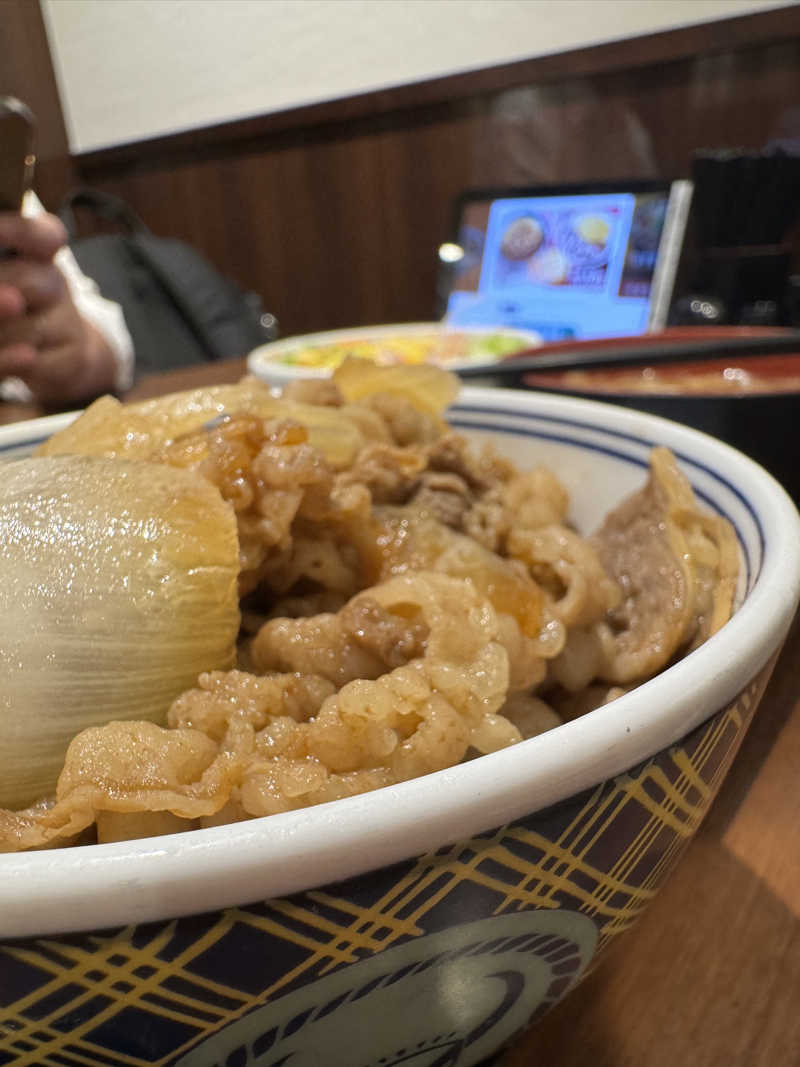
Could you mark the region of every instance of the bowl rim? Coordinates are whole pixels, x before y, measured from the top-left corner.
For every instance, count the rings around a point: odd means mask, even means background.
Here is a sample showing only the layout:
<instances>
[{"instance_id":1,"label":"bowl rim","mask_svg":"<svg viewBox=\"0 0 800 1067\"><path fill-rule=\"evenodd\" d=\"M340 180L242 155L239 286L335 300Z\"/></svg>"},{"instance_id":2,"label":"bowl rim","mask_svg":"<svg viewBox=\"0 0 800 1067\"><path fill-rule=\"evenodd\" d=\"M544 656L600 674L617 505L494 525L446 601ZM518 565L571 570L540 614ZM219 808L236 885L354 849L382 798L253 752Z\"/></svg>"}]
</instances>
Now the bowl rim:
<instances>
[{"instance_id":1,"label":"bowl rim","mask_svg":"<svg viewBox=\"0 0 800 1067\"><path fill-rule=\"evenodd\" d=\"M527 816L620 774L682 738L730 702L767 663L783 642L800 598L800 517L784 488L752 460L716 439L670 420L599 402L525 391L466 388L453 412L493 411L588 425L601 434L667 445L698 468L714 463L767 532L760 574L744 602L728 623L700 648L631 693L606 706L530 740L464 764L366 794L246 822L137 841L0 855L0 937L34 936L120 926L209 911L308 890L417 856Z\"/></svg>"},{"instance_id":2,"label":"bowl rim","mask_svg":"<svg viewBox=\"0 0 800 1067\"><path fill-rule=\"evenodd\" d=\"M680 404L685 406L694 405L715 406L771 401L796 402L800 391L800 379L796 388L781 390L775 389L746 392L679 392L613 389L602 390L576 385L559 385L535 381L536 375L526 375L522 386L531 391L612 404L626 402L645 404L649 402Z\"/></svg>"},{"instance_id":3,"label":"bowl rim","mask_svg":"<svg viewBox=\"0 0 800 1067\"><path fill-rule=\"evenodd\" d=\"M569 380L570 370L531 372L523 374L522 383L525 388L535 391L560 394L603 402L636 401L644 403L648 401L701 402L707 405L740 401L796 399L800 391L800 351L790 358L798 365L790 384L785 388L774 387L768 383L751 389L713 391L711 387L695 390L670 389L667 381L661 390L656 386L638 389L624 386L620 370L632 375L653 368L656 373L655 383L659 371L677 369L690 375L695 365L690 362L680 364L666 362L650 365L645 361L625 367L590 370L582 369L583 379L579 381ZM710 370L723 372L729 366L741 366L744 361L726 360L722 358L707 362L716 364ZM610 371L606 384L603 384L604 370ZM559 383L558 377L565 379Z\"/></svg>"}]
</instances>

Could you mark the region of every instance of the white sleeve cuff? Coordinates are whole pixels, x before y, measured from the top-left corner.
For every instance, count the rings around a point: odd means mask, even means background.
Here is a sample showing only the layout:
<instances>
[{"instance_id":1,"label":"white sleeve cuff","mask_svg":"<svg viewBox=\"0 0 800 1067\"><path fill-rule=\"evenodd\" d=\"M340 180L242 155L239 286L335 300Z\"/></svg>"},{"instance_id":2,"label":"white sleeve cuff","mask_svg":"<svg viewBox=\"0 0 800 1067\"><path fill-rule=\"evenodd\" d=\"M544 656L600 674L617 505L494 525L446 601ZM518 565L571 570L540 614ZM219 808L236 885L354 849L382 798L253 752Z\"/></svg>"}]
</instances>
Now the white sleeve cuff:
<instances>
[{"instance_id":1,"label":"white sleeve cuff","mask_svg":"<svg viewBox=\"0 0 800 1067\"><path fill-rule=\"evenodd\" d=\"M125 391L132 385L134 369L134 348L132 339L126 325L121 306L103 297L94 281L83 274L69 247L63 247L56 255L54 261L65 277L74 303L79 311L103 336L111 349L117 364L115 387L117 391Z\"/></svg>"}]
</instances>

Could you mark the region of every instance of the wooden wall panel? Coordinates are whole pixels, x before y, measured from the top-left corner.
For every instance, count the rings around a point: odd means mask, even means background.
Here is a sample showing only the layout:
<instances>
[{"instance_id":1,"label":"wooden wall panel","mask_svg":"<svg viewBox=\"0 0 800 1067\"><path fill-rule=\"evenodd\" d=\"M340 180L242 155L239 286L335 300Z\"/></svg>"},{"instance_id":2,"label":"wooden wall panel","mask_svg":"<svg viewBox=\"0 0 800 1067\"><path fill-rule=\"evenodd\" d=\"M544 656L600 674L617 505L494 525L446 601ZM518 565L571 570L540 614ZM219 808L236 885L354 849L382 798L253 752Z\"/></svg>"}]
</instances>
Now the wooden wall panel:
<instances>
[{"instance_id":1,"label":"wooden wall panel","mask_svg":"<svg viewBox=\"0 0 800 1067\"><path fill-rule=\"evenodd\" d=\"M464 186L688 174L693 150L715 146L761 146L772 136L800 135L800 11L791 8L779 21L773 12L747 22L771 32L732 35L729 24L696 28L697 56L676 58L654 63L652 38L615 45L610 70L595 70L584 55L574 76L567 57L558 68L534 67L527 83L516 64L506 85L484 72L457 77L458 92L423 89L376 94L371 114L368 100L340 102L281 116L218 127L77 158L82 180L126 197L156 232L182 237L203 250L223 271L260 293L286 334L351 325L430 318L434 305L437 245L448 236L452 199Z\"/></svg>"},{"instance_id":2,"label":"wooden wall panel","mask_svg":"<svg viewBox=\"0 0 800 1067\"><path fill-rule=\"evenodd\" d=\"M127 198L156 232L192 240L224 271L262 295L266 306L277 314L285 331L320 329L362 323L428 318L433 314L436 246L448 229L451 200L471 175L471 146L481 127L472 120L449 117L435 121L400 125L367 121L335 132L319 131L302 138L283 137L236 155L180 161L162 169L156 165L110 176L87 175L91 183Z\"/></svg>"}]
</instances>

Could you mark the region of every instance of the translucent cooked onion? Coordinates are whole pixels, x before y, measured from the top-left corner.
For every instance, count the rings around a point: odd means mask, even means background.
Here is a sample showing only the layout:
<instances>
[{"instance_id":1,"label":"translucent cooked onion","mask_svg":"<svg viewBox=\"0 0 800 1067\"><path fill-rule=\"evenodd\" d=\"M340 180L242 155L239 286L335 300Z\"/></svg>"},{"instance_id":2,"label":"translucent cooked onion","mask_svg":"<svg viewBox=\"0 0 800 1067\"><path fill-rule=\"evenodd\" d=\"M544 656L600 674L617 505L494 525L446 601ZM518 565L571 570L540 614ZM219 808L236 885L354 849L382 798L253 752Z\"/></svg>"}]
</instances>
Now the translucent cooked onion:
<instances>
[{"instance_id":1,"label":"translucent cooked onion","mask_svg":"<svg viewBox=\"0 0 800 1067\"><path fill-rule=\"evenodd\" d=\"M362 446L373 440L390 440L383 420L361 402L377 393L392 401L405 401L443 427L440 416L458 395L458 378L436 366L373 367L361 360L346 360L333 377L345 403L338 408L276 396L267 385L250 376L234 384L209 387L170 394L125 405L112 396L103 396L92 404L76 420L40 446L36 455L85 454L133 460L150 460L162 447L182 436L199 431L214 418L244 414L267 420L290 420L306 427L309 442L336 471L349 468Z\"/></svg>"},{"instance_id":2,"label":"translucent cooked onion","mask_svg":"<svg viewBox=\"0 0 800 1067\"><path fill-rule=\"evenodd\" d=\"M19 808L53 791L69 741L84 727L128 718L163 721L172 699L196 682L200 671L233 666L238 628L238 541L234 513L215 487L195 474L165 466L81 456L23 459L0 468L0 807Z\"/></svg>"},{"instance_id":3,"label":"translucent cooked onion","mask_svg":"<svg viewBox=\"0 0 800 1067\"><path fill-rule=\"evenodd\" d=\"M349 465L366 440L363 412L353 413L311 404L295 403L274 396L266 385L252 378L245 378L236 384L216 386L171 394L132 404L123 404L114 397L104 396L91 404L80 417L40 446L37 455L82 454L127 459L146 460L170 441L198 430L217 417L245 413L263 419L285 419L295 421L307 428L310 443L321 451L332 466L338 469Z\"/></svg>"},{"instance_id":4,"label":"translucent cooked onion","mask_svg":"<svg viewBox=\"0 0 800 1067\"><path fill-rule=\"evenodd\" d=\"M351 357L344 360L333 374L333 381L348 404L356 404L375 393L383 393L405 398L418 410L436 416L441 416L457 397L460 389L459 379L453 374L433 364L429 363L383 367L366 360Z\"/></svg>"}]
</instances>

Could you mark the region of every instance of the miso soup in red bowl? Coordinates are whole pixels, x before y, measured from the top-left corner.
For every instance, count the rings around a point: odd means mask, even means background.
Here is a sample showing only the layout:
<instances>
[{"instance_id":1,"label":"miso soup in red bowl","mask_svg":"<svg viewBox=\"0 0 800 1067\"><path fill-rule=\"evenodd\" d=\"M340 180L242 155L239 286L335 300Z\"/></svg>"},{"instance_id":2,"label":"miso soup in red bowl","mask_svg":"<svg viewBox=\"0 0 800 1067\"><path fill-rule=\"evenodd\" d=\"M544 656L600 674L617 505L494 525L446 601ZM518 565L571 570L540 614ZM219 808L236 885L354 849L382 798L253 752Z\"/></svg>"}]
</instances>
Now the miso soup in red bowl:
<instances>
[{"instance_id":1,"label":"miso soup in red bowl","mask_svg":"<svg viewBox=\"0 0 800 1067\"><path fill-rule=\"evenodd\" d=\"M753 355L739 354L732 345L731 353L672 361L662 358L619 366L532 372L524 376L525 387L608 401L682 422L722 440L748 454L773 474L798 502L800 498L800 443L796 424L800 411L800 339L797 352ZM571 345L569 349L610 350L673 341L677 344L699 341L752 338L756 340L789 333L783 330L766 331L753 328L674 328L648 338L615 339Z\"/></svg>"}]
</instances>

